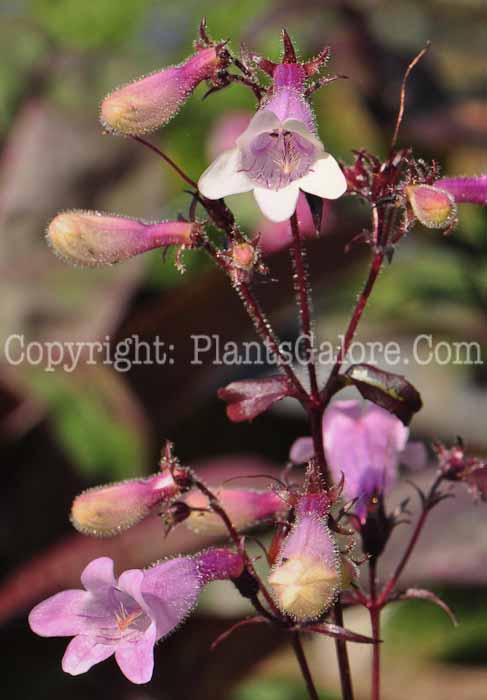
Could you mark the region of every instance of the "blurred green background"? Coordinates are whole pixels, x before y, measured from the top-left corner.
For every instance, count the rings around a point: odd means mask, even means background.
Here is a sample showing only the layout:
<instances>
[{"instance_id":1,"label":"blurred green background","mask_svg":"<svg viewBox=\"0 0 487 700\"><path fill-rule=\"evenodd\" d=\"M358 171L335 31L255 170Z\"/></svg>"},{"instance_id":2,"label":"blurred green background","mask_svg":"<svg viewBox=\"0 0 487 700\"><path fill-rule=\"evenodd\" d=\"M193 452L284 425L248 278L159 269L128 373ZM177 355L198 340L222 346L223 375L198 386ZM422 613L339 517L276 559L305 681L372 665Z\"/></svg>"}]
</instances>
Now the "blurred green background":
<instances>
[{"instance_id":1,"label":"blurred green background","mask_svg":"<svg viewBox=\"0 0 487 700\"><path fill-rule=\"evenodd\" d=\"M237 343L254 337L234 294L201 253L186 254L187 274L182 276L156 252L109 270L81 270L65 266L48 250L43 236L47 222L60 210L74 208L100 209L148 219L173 218L191 203L179 180L155 156L129 140L103 135L97 118L100 99L116 86L189 55L201 16L206 15L211 36L230 39L235 52L242 40L255 51L278 60L280 28L286 26L304 58L331 44L334 56L329 69L350 77L319 92L314 99L321 137L329 151L347 162L351 151L362 147L385 156L393 129L401 80L407 64L429 38L433 49L410 80L406 116L400 141L427 159L437 158L445 174L479 174L487 171L486 4L483 0L345 0L261 0L230 2L100 0L82 3L72 0L0 1L0 342L3 351L12 335L31 341L102 341L112 345L135 334L148 341L158 336L175 347L174 366L135 366L129 372L83 363L73 372L45 372L42 366L9 363L3 352L0 366L0 429L3 470L0 517L0 591L1 685L9 698L116 698L120 700L194 697L231 700L300 700L305 692L283 639L271 631L249 629L210 656L207 646L239 611L240 602L231 592L207 598L196 617L159 649L153 686L132 688L110 662L77 679L62 675L59 663L65 641L35 639L26 626L24 610L51 591L75 582L84 563L98 553L110 552L120 568L146 563L157 556L195 549L202 543L184 534L164 542L156 524L114 544L71 535L67 516L73 496L88 485L154 471L162 440L172 438L181 459L201 465L207 476L238 473L278 467L286 461L291 440L307 431L303 417L291 403L261 417L251 425L230 425L214 391L234 378L252 375L236 368L191 365L191 333L217 333ZM417 439L453 441L460 433L473 453L486 454L487 236L485 208L461 206L460 225L450 238L418 226L403 242L381 279L360 331L360 339L397 339L407 351L416 335L431 332L436 340L473 341L483 349L484 364L408 366L407 375L423 393L425 406L412 425ZM385 629L384 699L428 698L433 690L445 699L482 700L487 696L487 540L484 508L461 498L437 515L406 582L430 583L456 605L462 625L453 631L439 613L423 603L400 605L388 614ZM358 246L345 256L344 244L368 225L366 207L345 199L327 211L324 236L309 243L318 335L331 341L342 331L366 270L368 250ZM255 107L251 93L235 85L202 101L205 88L201 85L174 121L152 138L195 179L209 163L216 125L225 115L248 113ZM297 336L286 250L268 257L274 284L259 284L258 291L283 339ZM337 697L331 642L321 640L308 647L325 697ZM229 200L245 230L257 234L263 223L249 196ZM353 655L359 698L368 698L368 651L359 649ZM349 623L366 632L368 623L352 611ZM387 552L392 562L401 542L399 536Z\"/></svg>"}]
</instances>

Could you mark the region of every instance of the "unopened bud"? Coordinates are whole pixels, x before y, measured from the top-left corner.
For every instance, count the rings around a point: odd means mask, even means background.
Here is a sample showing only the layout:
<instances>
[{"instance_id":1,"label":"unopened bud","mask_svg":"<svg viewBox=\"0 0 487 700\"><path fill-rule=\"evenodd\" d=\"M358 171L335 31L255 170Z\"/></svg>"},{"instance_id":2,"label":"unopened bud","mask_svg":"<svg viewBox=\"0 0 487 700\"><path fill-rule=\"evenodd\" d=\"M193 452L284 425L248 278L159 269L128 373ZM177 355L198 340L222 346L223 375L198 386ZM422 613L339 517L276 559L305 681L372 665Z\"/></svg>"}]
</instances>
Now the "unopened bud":
<instances>
[{"instance_id":1,"label":"unopened bud","mask_svg":"<svg viewBox=\"0 0 487 700\"><path fill-rule=\"evenodd\" d=\"M71 520L75 528L82 533L103 537L113 536L133 526L152 513L162 503L168 503L180 494L181 490L174 480L171 472L167 471L144 479L135 479L89 489L76 497L73 503L71 513Z\"/></svg>"},{"instance_id":2,"label":"unopened bud","mask_svg":"<svg viewBox=\"0 0 487 700\"><path fill-rule=\"evenodd\" d=\"M315 620L331 606L341 585L341 563L338 556L336 543L331 532L324 521L329 508L329 500L318 493L301 498L296 507L296 521L290 533L285 540L276 563L269 578L276 602L283 612L300 621Z\"/></svg>"},{"instance_id":3,"label":"unopened bud","mask_svg":"<svg viewBox=\"0 0 487 700\"><path fill-rule=\"evenodd\" d=\"M455 220L457 212L454 198L449 192L432 185L421 184L419 185L411 185L406 188L407 197L415 215L420 222L425 226L431 228L446 228Z\"/></svg>"},{"instance_id":4,"label":"unopened bud","mask_svg":"<svg viewBox=\"0 0 487 700\"><path fill-rule=\"evenodd\" d=\"M216 78L218 72L228 64L227 52L217 45L198 49L196 53L178 66L169 67L127 84L114 91L105 98L101 106L101 122L108 131L113 131L126 135L141 135L154 131L169 122L177 113L179 109L202 80Z\"/></svg>"},{"instance_id":5,"label":"unopened bud","mask_svg":"<svg viewBox=\"0 0 487 700\"><path fill-rule=\"evenodd\" d=\"M255 247L248 243L236 243L232 249L232 257L235 264L238 268L248 271L250 271L254 265L256 260L256 251Z\"/></svg>"},{"instance_id":6,"label":"unopened bud","mask_svg":"<svg viewBox=\"0 0 487 700\"><path fill-rule=\"evenodd\" d=\"M487 205L487 174L476 177L442 178L435 183L436 186L449 193L454 198L457 203L469 203L483 205Z\"/></svg>"},{"instance_id":7,"label":"unopened bud","mask_svg":"<svg viewBox=\"0 0 487 700\"><path fill-rule=\"evenodd\" d=\"M193 222L177 221L167 221L156 223L147 223L134 219L90 211L74 210L58 214L50 223L47 232L47 239L53 249L62 259L73 264L88 267L111 265L156 248L177 245L191 246L201 226Z\"/></svg>"},{"instance_id":8,"label":"unopened bud","mask_svg":"<svg viewBox=\"0 0 487 700\"><path fill-rule=\"evenodd\" d=\"M286 501L284 496L272 491L260 491L248 489L229 489L223 488L218 490L216 494L221 505L229 517L234 527L238 530L248 529L266 520L274 520L279 518L287 512L290 506ZM228 534L225 526L219 515L209 510L208 498L199 491L193 491L185 497L185 503L194 509L185 523L193 531L201 534L218 536Z\"/></svg>"}]
</instances>

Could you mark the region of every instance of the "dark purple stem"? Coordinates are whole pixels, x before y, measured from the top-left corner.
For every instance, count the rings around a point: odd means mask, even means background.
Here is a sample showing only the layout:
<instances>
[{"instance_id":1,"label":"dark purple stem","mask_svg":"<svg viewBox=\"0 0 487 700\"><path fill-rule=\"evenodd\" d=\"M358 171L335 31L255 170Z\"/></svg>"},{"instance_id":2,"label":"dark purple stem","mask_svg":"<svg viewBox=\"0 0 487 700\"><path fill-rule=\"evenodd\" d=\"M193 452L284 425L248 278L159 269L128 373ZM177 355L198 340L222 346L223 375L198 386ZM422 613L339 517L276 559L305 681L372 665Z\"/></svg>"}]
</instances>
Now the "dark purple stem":
<instances>
[{"instance_id":1,"label":"dark purple stem","mask_svg":"<svg viewBox=\"0 0 487 700\"><path fill-rule=\"evenodd\" d=\"M369 582L370 591L369 612L371 621L372 633L375 643L373 648L372 667L371 696L371 700L380 700L380 619L381 609L377 604L377 597L376 593L377 583L376 573L377 559L373 556L369 563Z\"/></svg>"},{"instance_id":2,"label":"dark purple stem","mask_svg":"<svg viewBox=\"0 0 487 700\"><path fill-rule=\"evenodd\" d=\"M292 645L304 679L306 684L310 700L319 700L319 698L304 652L301 640L298 632L294 632L292 635Z\"/></svg>"},{"instance_id":3,"label":"dark purple stem","mask_svg":"<svg viewBox=\"0 0 487 700\"><path fill-rule=\"evenodd\" d=\"M341 639L335 639L335 644L340 674L342 697L343 700L353 700L354 698L352 683L351 674L346 642ZM337 601L334 606L334 618L337 625L343 628L344 624L342 607L340 601Z\"/></svg>"},{"instance_id":4,"label":"dark purple stem","mask_svg":"<svg viewBox=\"0 0 487 700\"><path fill-rule=\"evenodd\" d=\"M307 369L310 383L311 393L311 398L318 406L320 402L319 390L317 381L312 334L311 306L310 297L311 296L309 278L305 255L305 251L302 244L296 211L290 218L290 222L293 238L293 242L291 246L291 254L293 263L294 275L294 285L301 323L305 348Z\"/></svg>"},{"instance_id":5,"label":"dark purple stem","mask_svg":"<svg viewBox=\"0 0 487 700\"><path fill-rule=\"evenodd\" d=\"M377 600L377 605L382 608L387 602L412 554L416 544L422 531L429 513L431 511L437 489L444 477L441 473L435 480L431 487L428 495L425 499L422 512L417 522L405 551L394 572L381 593Z\"/></svg>"}]
</instances>

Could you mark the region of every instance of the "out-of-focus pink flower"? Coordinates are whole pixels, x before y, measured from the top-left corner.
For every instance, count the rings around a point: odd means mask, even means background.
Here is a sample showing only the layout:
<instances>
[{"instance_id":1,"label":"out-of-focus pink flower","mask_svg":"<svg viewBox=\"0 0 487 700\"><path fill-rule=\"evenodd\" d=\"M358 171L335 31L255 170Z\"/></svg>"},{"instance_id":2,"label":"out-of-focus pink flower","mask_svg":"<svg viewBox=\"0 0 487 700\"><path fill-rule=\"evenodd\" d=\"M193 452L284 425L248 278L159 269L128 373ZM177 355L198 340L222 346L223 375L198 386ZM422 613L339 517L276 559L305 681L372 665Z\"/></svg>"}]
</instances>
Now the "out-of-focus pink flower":
<instances>
[{"instance_id":1,"label":"out-of-focus pink flower","mask_svg":"<svg viewBox=\"0 0 487 700\"><path fill-rule=\"evenodd\" d=\"M152 676L154 663L153 650L155 643L175 629L193 609L203 586L215 579L239 578L243 565L239 555L227 549L212 549L193 557L181 557L166 561L144 571L135 569L124 572L117 580L114 575L113 561L106 557L95 559L82 571L81 580L85 590L71 590L60 592L36 606L29 615L29 623L33 631L42 636L74 636L67 648L62 661L63 670L73 675L84 673L94 665L108 658L113 654L123 674L132 682L138 684L148 682Z\"/></svg>"},{"instance_id":2,"label":"out-of-focus pink flower","mask_svg":"<svg viewBox=\"0 0 487 700\"><path fill-rule=\"evenodd\" d=\"M200 229L200 225L194 222L176 221L166 221L155 223L149 223L135 219L92 211L74 210L58 214L48 226L47 239L54 251L64 260L73 264L88 267L111 265L156 248L176 245L191 246Z\"/></svg>"},{"instance_id":3,"label":"out-of-focus pink flower","mask_svg":"<svg viewBox=\"0 0 487 700\"><path fill-rule=\"evenodd\" d=\"M331 532L327 526L325 518L329 510L329 502L325 494L310 494L301 497L296 506L296 519L293 528L282 544L277 560L269 578L276 602L283 611L299 621L316 620L332 603L341 584L341 563L335 541Z\"/></svg>"},{"instance_id":4,"label":"out-of-focus pink flower","mask_svg":"<svg viewBox=\"0 0 487 700\"><path fill-rule=\"evenodd\" d=\"M264 254L271 254L289 246L292 241L292 234L289 220L276 223L264 218L256 229L259 236L259 244ZM317 235L315 226L310 209L304 194L300 191L296 208L296 211L301 238L313 238ZM329 204L323 200L323 208L328 210Z\"/></svg>"},{"instance_id":5,"label":"out-of-focus pink flower","mask_svg":"<svg viewBox=\"0 0 487 700\"><path fill-rule=\"evenodd\" d=\"M290 510L290 504L286 501L286 493L278 493L270 490L238 489L221 488L217 490L217 495L220 502L235 528L240 531L244 530L266 521L277 521ZM227 531L222 519L215 513L210 510L194 510L183 522L194 531L201 534L217 536L227 535ZM207 496L196 490L186 495L184 501L190 508L203 509L209 509Z\"/></svg>"},{"instance_id":6,"label":"out-of-focus pink flower","mask_svg":"<svg viewBox=\"0 0 487 700\"><path fill-rule=\"evenodd\" d=\"M344 495L347 500L357 499L355 512L361 520L365 520L370 499L375 495L381 495L390 489L397 479L399 463L408 439L409 431L400 420L384 409L371 403L362 404L358 401L335 401L325 412L323 420L323 435L326 459L337 484L344 475Z\"/></svg>"},{"instance_id":7,"label":"out-of-focus pink flower","mask_svg":"<svg viewBox=\"0 0 487 700\"><path fill-rule=\"evenodd\" d=\"M252 113L243 110L226 112L218 119L213 126L207 142L207 153L211 161L214 160L225 151L232 148L237 140L245 131L248 127L252 117Z\"/></svg>"},{"instance_id":8,"label":"out-of-focus pink flower","mask_svg":"<svg viewBox=\"0 0 487 700\"><path fill-rule=\"evenodd\" d=\"M295 211L300 190L331 200L340 197L346 190L345 178L336 160L326 152L318 136L311 108L304 96L304 86L307 75L304 67L296 63L282 63L273 68L273 85L270 97L254 116L245 132L237 139L234 147L221 154L200 177L199 188L202 194L209 199L218 199L234 194L252 191L259 207L265 216L272 221L279 222L288 219Z\"/></svg>"},{"instance_id":9,"label":"out-of-focus pink flower","mask_svg":"<svg viewBox=\"0 0 487 700\"><path fill-rule=\"evenodd\" d=\"M226 55L217 45L204 48L199 48L195 54L179 65L166 68L118 88L104 99L101 108L101 120L105 129L127 135L140 135L154 131L168 122L176 115L182 105L193 91L203 80L214 78L220 69L226 65Z\"/></svg>"}]
</instances>

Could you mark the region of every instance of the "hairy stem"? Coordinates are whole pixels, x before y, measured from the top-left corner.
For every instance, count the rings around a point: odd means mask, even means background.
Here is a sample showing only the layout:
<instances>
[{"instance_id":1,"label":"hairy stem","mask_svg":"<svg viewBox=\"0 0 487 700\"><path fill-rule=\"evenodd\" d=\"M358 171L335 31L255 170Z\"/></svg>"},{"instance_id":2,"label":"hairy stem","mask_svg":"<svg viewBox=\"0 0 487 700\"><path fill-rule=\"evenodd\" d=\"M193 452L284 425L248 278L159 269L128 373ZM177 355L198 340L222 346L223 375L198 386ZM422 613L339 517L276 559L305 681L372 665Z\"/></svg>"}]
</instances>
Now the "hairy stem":
<instances>
[{"instance_id":1,"label":"hairy stem","mask_svg":"<svg viewBox=\"0 0 487 700\"><path fill-rule=\"evenodd\" d=\"M313 680L311 674L307 660L305 656L299 632L292 632L292 645L304 679L306 684L310 700L320 700Z\"/></svg>"},{"instance_id":2,"label":"hairy stem","mask_svg":"<svg viewBox=\"0 0 487 700\"><path fill-rule=\"evenodd\" d=\"M293 242L291 246L291 253L294 273L293 278L301 325L306 355L306 362L311 391L311 396L315 403L319 404L320 400L316 372L312 331L311 306L311 302L310 298L311 294L307 265L305 255L305 251L302 244L296 211L290 218L290 222L293 238Z\"/></svg>"},{"instance_id":3,"label":"hairy stem","mask_svg":"<svg viewBox=\"0 0 487 700\"><path fill-rule=\"evenodd\" d=\"M335 639L335 645L339 668L342 693L342 700L353 700L354 698L349 660L346 642L341 639ZM341 627L344 625L342 607L340 601L337 601L334 606L334 615L335 623Z\"/></svg>"}]
</instances>

